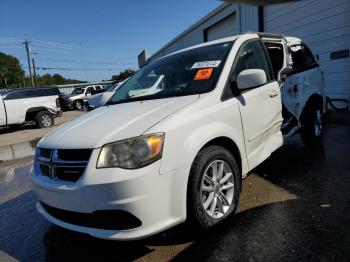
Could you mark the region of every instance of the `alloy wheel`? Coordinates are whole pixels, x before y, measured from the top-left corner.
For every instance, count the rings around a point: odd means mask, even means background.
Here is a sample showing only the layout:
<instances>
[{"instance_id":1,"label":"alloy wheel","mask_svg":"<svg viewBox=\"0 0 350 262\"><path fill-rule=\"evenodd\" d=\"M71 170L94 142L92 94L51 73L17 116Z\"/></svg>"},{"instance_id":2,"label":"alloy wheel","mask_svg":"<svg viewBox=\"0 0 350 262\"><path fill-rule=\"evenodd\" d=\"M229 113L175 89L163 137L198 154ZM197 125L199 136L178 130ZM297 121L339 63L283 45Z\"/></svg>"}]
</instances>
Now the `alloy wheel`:
<instances>
[{"instance_id":1,"label":"alloy wheel","mask_svg":"<svg viewBox=\"0 0 350 262\"><path fill-rule=\"evenodd\" d=\"M49 115L45 114L42 116L42 123L44 127L50 127L52 122L51 117Z\"/></svg>"},{"instance_id":2,"label":"alloy wheel","mask_svg":"<svg viewBox=\"0 0 350 262\"><path fill-rule=\"evenodd\" d=\"M217 219L222 217L229 209L233 201L234 195L234 178L231 167L225 161L221 160L216 160L209 164L204 173L201 183L200 193L202 205L208 215L212 218Z\"/></svg>"}]
</instances>

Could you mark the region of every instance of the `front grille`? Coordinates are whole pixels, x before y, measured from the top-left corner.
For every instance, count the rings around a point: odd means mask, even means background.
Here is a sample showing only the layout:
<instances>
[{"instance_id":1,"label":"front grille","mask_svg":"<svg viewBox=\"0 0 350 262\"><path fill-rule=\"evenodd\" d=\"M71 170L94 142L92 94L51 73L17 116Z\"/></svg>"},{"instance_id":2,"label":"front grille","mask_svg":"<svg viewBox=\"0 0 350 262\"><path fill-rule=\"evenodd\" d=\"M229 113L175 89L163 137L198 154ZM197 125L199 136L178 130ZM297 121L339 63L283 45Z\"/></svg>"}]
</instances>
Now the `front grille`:
<instances>
[{"instance_id":1,"label":"front grille","mask_svg":"<svg viewBox=\"0 0 350 262\"><path fill-rule=\"evenodd\" d=\"M40 170L42 175L49 177L50 177L50 165L42 163L38 164L40 165Z\"/></svg>"},{"instance_id":2,"label":"front grille","mask_svg":"<svg viewBox=\"0 0 350 262\"><path fill-rule=\"evenodd\" d=\"M50 149L38 148L38 152L36 161L40 171L41 175L48 177L54 180L64 181L75 182L82 176L88 163L92 150L90 149L57 149L59 150Z\"/></svg>"},{"instance_id":3,"label":"front grille","mask_svg":"<svg viewBox=\"0 0 350 262\"><path fill-rule=\"evenodd\" d=\"M40 202L42 206L46 211L49 214L57 219L67 223L79 226L94 228L98 229L113 230L125 230L139 227L143 224L138 218L128 212L120 210L102 210L96 211L92 213L82 213L64 210L52 207Z\"/></svg>"},{"instance_id":4,"label":"front grille","mask_svg":"<svg viewBox=\"0 0 350 262\"><path fill-rule=\"evenodd\" d=\"M62 150L58 150L58 151L57 155L59 159L66 161L86 161L90 158L91 152L91 150L89 149L77 149L79 150L71 149L67 149Z\"/></svg>"},{"instance_id":5,"label":"front grille","mask_svg":"<svg viewBox=\"0 0 350 262\"><path fill-rule=\"evenodd\" d=\"M52 150L50 149L40 148L39 155L41 157L49 159L51 158L51 154Z\"/></svg>"}]
</instances>

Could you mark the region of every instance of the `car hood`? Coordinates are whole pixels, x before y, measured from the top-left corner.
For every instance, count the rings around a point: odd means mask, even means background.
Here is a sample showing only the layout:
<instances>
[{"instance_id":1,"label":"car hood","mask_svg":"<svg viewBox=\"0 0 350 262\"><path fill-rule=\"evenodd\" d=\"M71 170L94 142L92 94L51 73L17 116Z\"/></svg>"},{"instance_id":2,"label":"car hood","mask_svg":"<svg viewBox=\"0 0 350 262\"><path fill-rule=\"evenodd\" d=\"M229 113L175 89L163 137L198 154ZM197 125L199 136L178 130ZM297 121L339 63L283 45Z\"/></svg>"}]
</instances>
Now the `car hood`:
<instances>
[{"instance_id":1,"label":"car hood","mask_svg":"<svg viewBox=\"0 0 350 262\"><path fill-rule=\"evenodd\" d=\"M97 108L105 104L111 97L114 93L115 92L105 92L103 93L97 94L92 96L89 98L88 99L89 105Z\"/></svg>"},{"instance_id":2,"label":"car hood","mask_svg":"<svg viewBox=\"0 0 350 262\"><path fill-rule=\"evenodd\" d=\"M38 146L43 148L64 149L97 148L102 146L108 143L140 135L165 118L182 108L194 102L198 99L199 95L187 96L125 103L101 107L91 112L87 113L72 121L67 123L56 129L39 142Z\"/></svg>"}]
</instances>

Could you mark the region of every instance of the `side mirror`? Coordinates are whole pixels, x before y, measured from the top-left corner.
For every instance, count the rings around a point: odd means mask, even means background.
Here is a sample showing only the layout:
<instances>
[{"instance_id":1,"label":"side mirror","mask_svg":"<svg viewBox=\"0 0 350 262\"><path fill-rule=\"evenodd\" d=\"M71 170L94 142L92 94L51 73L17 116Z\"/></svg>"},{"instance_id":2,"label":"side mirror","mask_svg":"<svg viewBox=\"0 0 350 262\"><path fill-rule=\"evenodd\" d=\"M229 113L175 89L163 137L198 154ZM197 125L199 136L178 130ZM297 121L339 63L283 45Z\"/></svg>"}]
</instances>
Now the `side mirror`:
<instances>
[{"instance_id":1,"label":"side mirror","mask_svg":"<svg viewBox=\"0 0 350 262\"><path fill-rule=\"evenodd\" d=\"M239 73L237 77L237 87L239 90L243 90L247 89L266 84L267 80L265 71L260 69L248 69Z\"/></svg>"}]
</instances>

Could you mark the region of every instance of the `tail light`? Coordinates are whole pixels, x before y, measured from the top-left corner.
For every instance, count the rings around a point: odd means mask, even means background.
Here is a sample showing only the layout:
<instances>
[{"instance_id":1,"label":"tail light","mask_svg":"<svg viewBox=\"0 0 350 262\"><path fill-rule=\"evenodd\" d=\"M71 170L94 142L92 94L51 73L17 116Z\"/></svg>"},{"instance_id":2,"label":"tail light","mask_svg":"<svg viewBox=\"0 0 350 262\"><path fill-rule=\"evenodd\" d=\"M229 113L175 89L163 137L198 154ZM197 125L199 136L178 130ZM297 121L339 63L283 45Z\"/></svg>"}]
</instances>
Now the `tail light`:
<instances>
[{"instance_id":1,"label":"tail light","mask_svg":"<svg viewBox=\"0 0 350 262\"><path fill-rule=\"evenodd\" d=\"M56 98L56 106L59 110L60 109L60 105L59 98Z\"/></svg>"}]
</instances>

